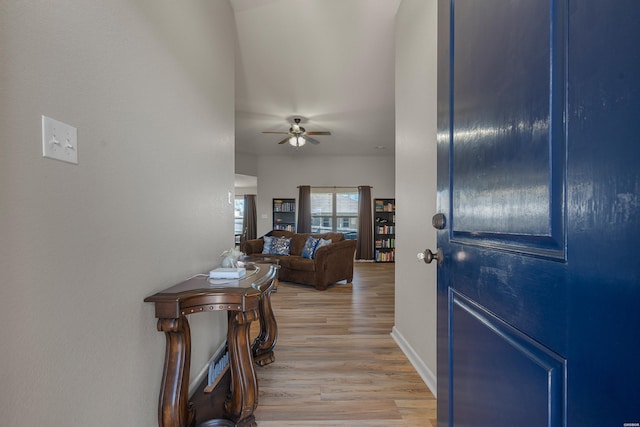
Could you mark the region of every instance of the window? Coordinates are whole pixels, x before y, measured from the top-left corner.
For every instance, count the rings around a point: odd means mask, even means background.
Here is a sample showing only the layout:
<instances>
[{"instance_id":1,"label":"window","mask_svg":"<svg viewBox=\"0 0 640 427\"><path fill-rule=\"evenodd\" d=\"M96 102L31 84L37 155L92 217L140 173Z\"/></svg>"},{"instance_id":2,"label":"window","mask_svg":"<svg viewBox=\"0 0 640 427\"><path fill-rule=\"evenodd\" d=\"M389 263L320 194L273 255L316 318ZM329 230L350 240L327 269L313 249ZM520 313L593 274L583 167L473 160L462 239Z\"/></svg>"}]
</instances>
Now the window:
<instances>
[{"instance_id":1,"label":"window","mask_svg":"<svg viewBox=\"0 0 640 427\"><path fill-rule=\"evenodd\" d=\"M242 234L244 226L243 221L244 223L244 196L235 197L234 204L234 232L237 238Z\"/></svg>"},{"instance_id":2,"label":"window","mask_svg":"<svg viewBox=\"0 0 640 427\"><path fill-rule=\"evenodd\" d=\"M319 187L311 189L311 225L313 233L339 232L345 234L345 239L357 239L358 199L358 192L357 188L325 188Z\"/></svg>"}]
</instances>

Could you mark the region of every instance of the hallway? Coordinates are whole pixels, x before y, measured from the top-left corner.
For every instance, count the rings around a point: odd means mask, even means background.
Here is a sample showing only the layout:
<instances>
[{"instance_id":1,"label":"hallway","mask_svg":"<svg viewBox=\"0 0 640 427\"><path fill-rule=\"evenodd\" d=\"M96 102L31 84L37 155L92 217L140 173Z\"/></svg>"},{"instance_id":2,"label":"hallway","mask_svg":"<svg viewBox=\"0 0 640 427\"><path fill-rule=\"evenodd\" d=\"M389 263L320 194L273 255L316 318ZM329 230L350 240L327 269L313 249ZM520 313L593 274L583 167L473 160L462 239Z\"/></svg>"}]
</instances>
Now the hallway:
<instances>
[{"instance_id":1,"label":"hallway","mask_svg":"<svg viewBox=\"0 0 640 427\"><path fill-rule=\"evenodd\" d=\"M272 300L279 327L278 341L275 349L276 361L268 367L256 367L259 383L259 403L254 415L260 427L304 426L431 427L436 425L436 400L390 335L394 322L394 264L356 263L353 284L336 284L323 293L307 286L281 282Z\"/></svg>"}]
</instances>

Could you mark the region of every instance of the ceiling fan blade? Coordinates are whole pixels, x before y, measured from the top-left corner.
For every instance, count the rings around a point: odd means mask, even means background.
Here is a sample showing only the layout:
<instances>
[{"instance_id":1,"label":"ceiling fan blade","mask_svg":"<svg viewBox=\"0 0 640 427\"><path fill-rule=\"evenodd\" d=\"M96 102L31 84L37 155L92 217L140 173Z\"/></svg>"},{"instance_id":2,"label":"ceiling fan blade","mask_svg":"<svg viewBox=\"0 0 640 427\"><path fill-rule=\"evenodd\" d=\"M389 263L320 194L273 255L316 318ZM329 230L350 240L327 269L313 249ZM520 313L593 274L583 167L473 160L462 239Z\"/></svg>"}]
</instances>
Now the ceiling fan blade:
<instances>
[{"instance_id":1,"label":"ceiling fan blade","mask_svg":"<svg viewBox=\"0 0 640 427\"><path fill-rule=\"evenodd\" d=\"M327 131L309 131L311 132L306 132L306 135L331 135L331 132Z\"/></svg>"},{"instance_id":2,"label":"ceiling fan blade","mask_svg":"<svg viewBox=\"0 0 640 427\"><path fill-rule=\"evenodd\" d=\"M283 144L289 141L290 137L289 136L285 138L281 141L277 143L279 144Z\"/></svg>"},{"instance_id":3,"label":"ceiling fan blade","mask_svg":"<svg viewBox=\"0 0 640 427\"><path fill-rule=\"evenodd\" d=\"M304 139L308 142L312 144L319 144L319 141L315 139L308 136L308 132L304 137Z\"/></svg>"},{"instance_id":4,"label":"ceiling fan blade","mask_svg":"<svg viewBox=\"0 0 640 427\"><path fill-rule=\"evenodd\" d=\"M290 134L287 132L270 131L264 131L261 133L270 134Z\"/></svg>"}]
</instances>

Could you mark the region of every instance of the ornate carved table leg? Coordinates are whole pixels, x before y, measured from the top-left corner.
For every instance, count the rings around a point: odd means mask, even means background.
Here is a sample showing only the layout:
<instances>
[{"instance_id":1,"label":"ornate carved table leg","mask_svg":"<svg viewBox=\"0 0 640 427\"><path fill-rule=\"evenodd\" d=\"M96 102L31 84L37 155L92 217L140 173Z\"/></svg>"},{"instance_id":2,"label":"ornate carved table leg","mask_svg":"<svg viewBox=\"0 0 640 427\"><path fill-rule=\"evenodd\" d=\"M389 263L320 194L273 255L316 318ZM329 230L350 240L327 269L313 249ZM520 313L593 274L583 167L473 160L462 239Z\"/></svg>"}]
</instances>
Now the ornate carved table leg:
<instances>
[{"instance_id":1,"label":"ornate carved table leg","mask_svg":"<svg viewBox=\"0 0 640 427\"><path fill-rule=\"evenodd\" d=\"M159 427L191 427L194 422L194 412L188 401L188 385L190 369L190 362L191 344L189 323L184 315L177 319L159 319L157 329L165 333L166 343L165 361L160 393L158 417Z\"/></svg>"},{"instance_id":2,"label":"ornate carved table leg","mask_svg":"<svg viewBox=\"0 0 640 427\"><path fill-rule=\"evenodd\" d=\"M265 366L275 361L273 349L276 343L278 330L277 324L271 303L271 297L272 289L262 295L259 304L259 310L260 332L253 342L252 349L254 360L259 366Z\"/></svg>"},{"instance_id":3,"label":"ornate carved table leg","mask_svg":"<svg viewBox=\"0 0 640 427\"><path fill-rule=\"evenodd\" d=\"M253 414L258 402L258 387L249 340L249 329L251 322L257 319L257 310L245 311L228 311L228 347L230 359L229 365L231 374L230 395L225 402L225 412L227 417L235 422L237 427L253 427L257 425Z\"/></svg>"}]
</instances>

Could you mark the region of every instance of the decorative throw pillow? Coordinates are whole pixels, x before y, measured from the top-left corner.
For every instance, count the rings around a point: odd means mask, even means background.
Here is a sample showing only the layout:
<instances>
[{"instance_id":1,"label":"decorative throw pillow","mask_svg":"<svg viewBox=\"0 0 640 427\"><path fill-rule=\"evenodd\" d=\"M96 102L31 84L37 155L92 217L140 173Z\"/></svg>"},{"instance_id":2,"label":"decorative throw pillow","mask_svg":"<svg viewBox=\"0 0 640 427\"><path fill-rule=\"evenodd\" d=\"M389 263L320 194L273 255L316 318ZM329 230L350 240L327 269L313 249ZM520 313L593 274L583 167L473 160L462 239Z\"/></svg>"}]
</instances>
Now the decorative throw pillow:
<instances>
[{"instance_id":1,"label":"decorative throw pillow","mask_svg":"<svg viewBox=\"0 0 640 427\"><path fill-rule=\"evenodd\" d=\"M277 255L290 255L290 250L291 238L283 237L279 237L272 241L271 253Z\"/></svg>"},{"instance_id":2,"label":"decorative throw pillow","mask_svg":"<svg viewBox=\"0 0 640 427\"><path fill-rule=\"evenodd\" d=\"M272 244L275 237L268 236L264 236L263 238L264 242L262 253L263 254L272 254Z\"/></svg>"},{"instance_id":3,"label":"decorative throw pillow","mask_svg":"<svg viewBox=\"0 0 640 427\"><path fill-rule=\"evenodd\" d=\"M301 254L302 258L311 259L313 258L315 251L317 245L319 241L319 239L310 236L307 240Z\"/></svg>"},{"instance_id":4,"label":"decorative throw pillow","mask_svg":"<svg viewBox=\"0 0 640 427\"><path fill-rule=\"evenodd\" d=\"M329 239L327 240L320 238L314 250L313 257L315 257L315 254L320 247L325 246L326 246L332 243L332 240Z\"/></svg>"}]
</instances>

